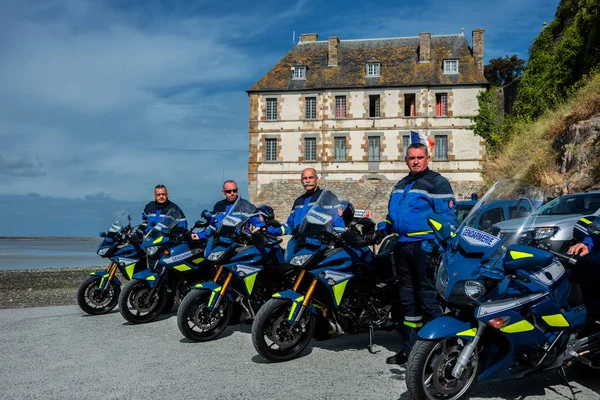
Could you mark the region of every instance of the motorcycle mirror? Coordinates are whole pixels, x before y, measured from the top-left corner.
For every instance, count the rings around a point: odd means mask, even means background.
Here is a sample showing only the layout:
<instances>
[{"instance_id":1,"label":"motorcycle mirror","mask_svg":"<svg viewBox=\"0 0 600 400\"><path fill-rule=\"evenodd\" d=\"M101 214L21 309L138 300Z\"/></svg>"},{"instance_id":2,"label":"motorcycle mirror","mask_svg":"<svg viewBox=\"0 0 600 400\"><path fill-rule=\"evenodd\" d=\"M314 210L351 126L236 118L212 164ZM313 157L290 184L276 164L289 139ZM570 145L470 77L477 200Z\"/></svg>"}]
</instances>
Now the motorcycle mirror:
<instances>
[{"instance_id":1,"label":"motorcycle mirror","mask_svg":"<svg viewBox=\"0 0 600 400\"><path fill-rule=\"evenodd\" d=\"M207 210L203 210L201 214L201 215L205 220L210 221L212 218L212 214Z\"/></svg>"},{"instance_id":2,"label":"motorcycle mirror","mask_svg":"<svg viewBox=\"0 0 600 400\"><path fill-rule=\"evenodd\" d=\"M589 235L600 235L600 223L599 218L596 218L592 223L588 225L588 231Z\"/></svg>"},{"instance_id":3,"label":"motorcycle mirror","mask_svg":"<svg viewBox=\"0 0 600 400\"><path fill-rule=\"evenodd\" d=\"M195 222L194 227L195 228L203 228L207 226L206 222L204 222L199 220Z\"/></svg>"},{"instance_id":4,"label":"motorcycle mirror","mask_svg":"<svg viewBox=\"0 0 600 400\"><path fill-rule=\"evenodd\" d=\"M106 232L100 232L99 235L99 237L106 237Z\"/></svg>"},{"instance_id":5,"label":"motorcycle mirror","mask_svg":"<svg viewBox=\"0 0 600 400\"><path fill-rule=\"evenodd\" d=\"M444 243L451 236L452 228L452 221L447 217L437 214L433 213L429 213L426 217L428 223L432 229L435 236L439 243Z\"/></svg>"},{"instance_id":6,"label":"motorcycle mirror","mask_svg":"<svg viewBox=\"0 0 600 400\"><path fill-rule=\"evenodd\" d=\"M132 220L131 214L128 214L128 221L130 225Z\"/></svg>"}]
</instances>

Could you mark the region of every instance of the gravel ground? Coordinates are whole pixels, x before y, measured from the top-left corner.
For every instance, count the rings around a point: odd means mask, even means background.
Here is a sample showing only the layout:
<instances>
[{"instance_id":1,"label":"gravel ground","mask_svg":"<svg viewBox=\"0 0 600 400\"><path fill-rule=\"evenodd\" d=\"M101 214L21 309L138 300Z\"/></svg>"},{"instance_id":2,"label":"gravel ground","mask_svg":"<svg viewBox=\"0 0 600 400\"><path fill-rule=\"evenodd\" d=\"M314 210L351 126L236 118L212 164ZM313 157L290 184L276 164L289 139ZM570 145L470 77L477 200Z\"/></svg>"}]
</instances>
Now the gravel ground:
<instances>
[{"instance_id":1,"label":"gravel ground","mask_svg":"<svg viewBox=\"0 0 600 400\"><path fill-rule=\"evenodd\" d=\"M395 332L378 332L375 337L379 352L373 355L367 352L367 335L344 335L322 342L317 342L298 359L278 364L268 363L254 351L249 333L251 325L237 325L228 328L219 339L208 343L194 343L183 338L177 327L175 314L165 315L155 322L143 325L132 325L124 321L118 312L97 316L86 316L75 306L0 310L0 355L0 391L2 399L162 399L166 398L281 399L307 400L324 399L409 399L404 381L404 367L385 365L385 358L392 354L399 342ZM571 398L571 393L556 373L546 373L519 380L479 384L473 392L473 399L504 400L562 400ZM599 399L600 381L570 374L578 399Z\"/></svg>"},{"instance_id":2,"label":"gravel ground","mask_svg":"<svg viewBox=\"0 0 600 400\"><path fill-rule=\"evenodd\" d=\"M19 270L0 271L0 309L68 305L77 305L76 298L77 287L92 271L102 270L102 267L92 267L90 268L67 268L53 269ZM125 281L120 276L121 282Z\"/></svg>"}]
</instances>

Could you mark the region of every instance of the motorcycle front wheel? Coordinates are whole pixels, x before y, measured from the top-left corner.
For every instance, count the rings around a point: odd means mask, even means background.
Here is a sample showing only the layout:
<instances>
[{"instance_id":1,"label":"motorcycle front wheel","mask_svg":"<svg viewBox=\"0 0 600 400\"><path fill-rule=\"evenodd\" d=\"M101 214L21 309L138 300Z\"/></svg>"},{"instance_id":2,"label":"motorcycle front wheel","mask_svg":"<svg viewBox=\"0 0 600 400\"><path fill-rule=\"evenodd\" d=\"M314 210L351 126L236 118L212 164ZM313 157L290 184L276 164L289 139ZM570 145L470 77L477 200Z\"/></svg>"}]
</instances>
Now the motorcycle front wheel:
<instances>
[{"instance_id":1,"label":"motorcycle front wheel","mask_svg":"<svg viewBox=\"0 0 600 400\"><path fill-rule=\"evenodd\" d=\"M292 305L291 301L282 299L271 299L262 306L256 316L252 326L252 341L255 348L259 353L268 360L278 362L291 360L299 355L308 345L312 339L315 327L315 320L314 315L310 312L306 310L299 321L291 328L288 318Z\"/></svg>"},{"instance_id":2,"label":"motorcycle front wheel","mask_svg":"<svg viewBox=\"0 0 600 400\"><path fill-rule=\"evenodd\" d=\"M135 324L147 323L157 318L162 312L166 304L168 295L166 288L162 286L156 290L151 299L149 295L152 289L146 280L136 279L132 279L124 286L119 297L119 307L121 315L128 321Z\"/></svg>"},{"instance_id":3,"label":"motorcycle front wheel","mask_svg":"<svg viewBox=\"0 0 600 400\"><path fill-rule=\"evenodd\" d=\"M430 341L418 340L410 353L406 371L406 382L408 390L414 399L423 400L457 400L466 398L476 382L480 366L477 353L473 355L470 362L457 380L452 374L453 368L464 346L461 339L453 338L448 338L436 341Z\"/></svg>"},{"instance_id":4,"label":"motorcycle front wheel","mask_svg":"<svg viewBox=\"0 0 600 400\"><path fill-rule=\"evenodd\" d=\"M200 290L192 291L185 296L178 309L177 318L178 326L182 334L187 338L194 341L201 342L212 340L222 333L229 323L232 313L233 305L223 297L217 307L210 310L208 306L211 296L213 292L209 290Z\"/></svg>"},{"instance_id":5,"label":"motorcycle front wheel","mask_svg":"<svg viewBox=\"0 0 600 400\"><path fill-rule=\"evenodd\" d=\"M98 315L107 313L116 307L121 289L120 285L113 280L108 282L102 291L99 286L102 278L97 275L93 275L86 278L80 285L77 291L77 302L80 308L86 313L92 315Z\"/></svg>"}]
</instances>

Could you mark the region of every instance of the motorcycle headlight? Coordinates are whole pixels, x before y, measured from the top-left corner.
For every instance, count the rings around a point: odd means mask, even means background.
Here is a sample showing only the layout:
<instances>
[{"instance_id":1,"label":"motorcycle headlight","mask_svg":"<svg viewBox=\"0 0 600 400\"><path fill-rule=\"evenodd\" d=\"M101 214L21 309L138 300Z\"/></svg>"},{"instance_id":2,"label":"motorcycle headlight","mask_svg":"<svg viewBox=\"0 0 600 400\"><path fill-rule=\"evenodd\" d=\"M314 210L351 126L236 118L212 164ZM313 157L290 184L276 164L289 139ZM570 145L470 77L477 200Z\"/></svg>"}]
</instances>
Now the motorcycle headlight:
<instances>
[{"instance_id":1,"label":"motorcycle headlight","mask_svg":"<svg viewBox=\"0 0 600 400\"><path fill-rule=\"evenodd\" d=\"M296 266L301 266L305 264L313 255L311 254L303 254L305 255L300 255L296 256L291 259L290 264Z\"/></svg>"},{"instance_id":2,"label":"motorcycle headlight","mask_svg":"<svg viewBox=\"0 0 600 400\"><path fill-rule=\"evenodd\" d=\"M98 250L97 254L101 256L104 256L107 252L109 249L109 247L108 247Z\"/></svg>"},{"instance_id":3,"label":"motorcycle headlight","mask_svg":"<svg viewBox=\"0 0 600 400\"><path fill-rule=\"evenodd\" d=\"M435 285L436 289L442 298L445 298L445 294L449 280L449 276L446 270L444 264L442 259L438 268L436 275L436 283Z\"/></svg>"},{"instance_id":4,"label":"motorcycle headlight","mask_svg":"<svg viewBox=\"0 0 600 400\"><path fill-rule=\"evenodd\" d=\"M207 258L210 261L217 261L222 257L225 252L226 251L217 251L209 254Z\"/></svg>"},{"instance_id":5,"label":"motorcycle headlight","mask_svg":"<svg viewBox=\"0 0 600 400\"><path fill-rule=\"evenodd\" d=\"M486 293L485 283L475 280L465 282L465 294L472 299L476 301L482 299Z\"/></svg>"},{"instance_id":6,"label":"motorcycle headlight","mask_svg":"<svg viewBox=\"0 0 600 400\"><path fill-rule=\"evenodd\" d=\"M456 283L452 289L451 293L449 297L448 301L458 304L467 304L482 299L486 293L486 289L485 282L481 280L471 280L467 281L460 281Z\"/></svg>"},{"instance_id":7,"label":"motorcycle headlight","mask_svg":"<svg viewBox=\"0 0 600 400\"><path fill-rule=\"evenodd\" d=\"M145 253L151 256L155 254L158 251L159 247L157 246L151 246L144 249Z\"/></svg>"}]
</instances>

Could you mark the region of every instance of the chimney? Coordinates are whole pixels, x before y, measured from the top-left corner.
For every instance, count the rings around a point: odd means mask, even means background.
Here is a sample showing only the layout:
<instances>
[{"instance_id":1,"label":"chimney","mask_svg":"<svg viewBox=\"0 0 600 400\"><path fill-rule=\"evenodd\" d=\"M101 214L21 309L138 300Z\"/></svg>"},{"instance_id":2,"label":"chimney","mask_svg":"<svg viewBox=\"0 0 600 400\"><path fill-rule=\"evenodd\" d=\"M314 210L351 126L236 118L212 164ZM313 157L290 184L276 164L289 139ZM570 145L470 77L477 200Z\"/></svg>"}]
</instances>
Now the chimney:
<instances>
[{"instance_id":1,"label":"chimney","mask_svg":"<svg viewBox=\"0 0 600 400\"><path fill-rule=\"evenodd\" d=\"M307 34L303 34L302 33L300 42L303 43L310 42L314 42L318 40L318 34L314 33L309 33Z\"/></svg>"},{"instance_id":2,"label":"chimney","mask_svg":"<svg viewBox=\"0 0 600 400\"><path fill-rule=\"evenodd\" d=\"M328 38L328 66L337 66L338 64L338 50L340 41L338 37L337 36L333 36Z\"/></svg>"},{"instance_id":3,"label":"chimney","mask_svg":"<svg viewBox=\"0 0 600 400\"><path fill-rule=\"evenodd\" d=\"M472 42L473 56L477 66L479 70L483 73L484 71L484 30L480 28L476 28L472 33Z\"/></svg>"},{"instance_id":4,"label":"chimney","mask_svg":"<svg viewBox=\"0 0 600 400\"><path fill-rule=\"evenodd\" d=\"M422 32L419 36L419 62L430 62L431 44L431 33L427 32Z\"/></svg>"}]
</instances>

